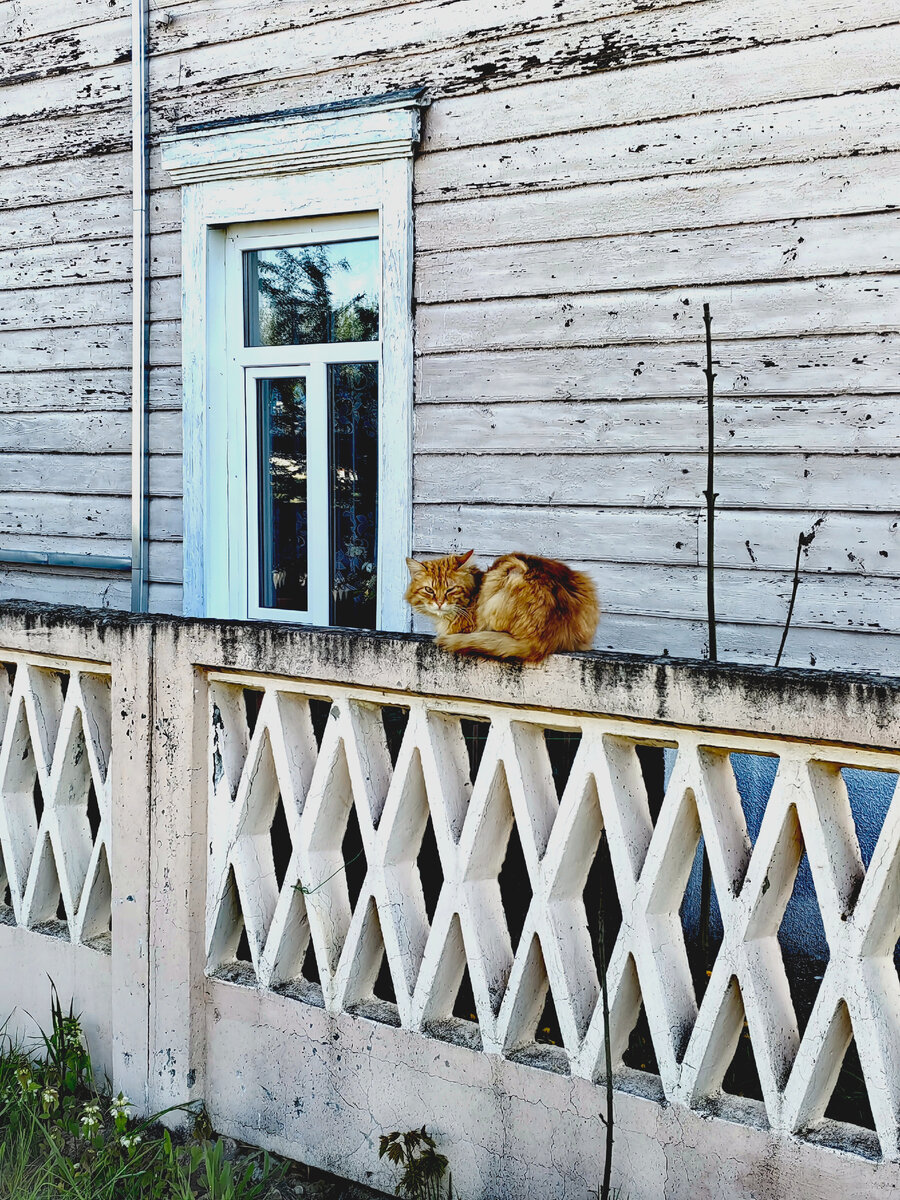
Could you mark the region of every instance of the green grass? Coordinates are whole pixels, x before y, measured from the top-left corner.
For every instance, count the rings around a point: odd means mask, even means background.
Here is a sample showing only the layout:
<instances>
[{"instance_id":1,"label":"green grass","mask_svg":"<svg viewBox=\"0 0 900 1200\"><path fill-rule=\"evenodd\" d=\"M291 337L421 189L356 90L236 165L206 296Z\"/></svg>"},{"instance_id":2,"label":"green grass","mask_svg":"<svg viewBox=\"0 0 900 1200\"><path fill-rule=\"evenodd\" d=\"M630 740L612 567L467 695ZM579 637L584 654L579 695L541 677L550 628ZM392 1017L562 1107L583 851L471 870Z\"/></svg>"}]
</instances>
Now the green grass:
<instances>
[{"instance_id":1,"label":"green grass","mask_svg":"<svg viewBox=\"0 0 900 1200\"><path fill-rule=\"evenodd\" d=\"M30 1055L0 1030L0 1196L5 1200L173 1200L263 1200L286 1170L264 1153L244 1155L238 1164L227 1160L222 1141L196 1136L180 1142L159 1124L159 1116L141 1121L132 1118L132 1106L125 1096L112 1097L97 1088L78 1018L71 1009L66 1014L53 990L51 1030L42 1034L35 1054ZM197 1121L195 1132L209 1132L208 1123Z\"/></svg>"}]
</instances>

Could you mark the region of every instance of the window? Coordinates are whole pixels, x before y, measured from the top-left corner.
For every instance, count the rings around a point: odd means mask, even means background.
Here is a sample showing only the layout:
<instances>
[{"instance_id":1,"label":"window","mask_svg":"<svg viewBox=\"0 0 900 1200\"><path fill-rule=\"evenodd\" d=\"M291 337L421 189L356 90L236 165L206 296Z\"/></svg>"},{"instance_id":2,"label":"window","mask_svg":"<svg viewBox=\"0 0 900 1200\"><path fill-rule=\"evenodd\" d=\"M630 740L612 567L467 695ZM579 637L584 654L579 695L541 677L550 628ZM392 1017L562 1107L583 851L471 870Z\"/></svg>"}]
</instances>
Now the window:
<instances>
[{"instance_id":1,"label":"window","mask_svg":"<svg viewBox=\"0 0 900 1200\"><path fill-rule=\"evenodd\" d=\"M411 537L412 330L411 317L412 155L419 128L418 97L411 94L361 106L182 132L164 139L163 164L183 187L184 609L187 614L282 620L383 629L409 628L403 596Z\"/></svg>"},{"instance_id":2,"label":"window","mask_svg":"<svg viewBox=\"0 0 900 1200\"><path fill-rule=\"evenodd\" d=\"M231 528L230 560L238 561L246 544L246 597L235 596L234 609L246 604L247 616L371 628L377 625L378 468L381 262L377 212L275 227L237 225L226 230L226 330L230 401L240 409L230 425L237 430L244 424L247 498L245 520Z\"/></svg>"}]
</instances>

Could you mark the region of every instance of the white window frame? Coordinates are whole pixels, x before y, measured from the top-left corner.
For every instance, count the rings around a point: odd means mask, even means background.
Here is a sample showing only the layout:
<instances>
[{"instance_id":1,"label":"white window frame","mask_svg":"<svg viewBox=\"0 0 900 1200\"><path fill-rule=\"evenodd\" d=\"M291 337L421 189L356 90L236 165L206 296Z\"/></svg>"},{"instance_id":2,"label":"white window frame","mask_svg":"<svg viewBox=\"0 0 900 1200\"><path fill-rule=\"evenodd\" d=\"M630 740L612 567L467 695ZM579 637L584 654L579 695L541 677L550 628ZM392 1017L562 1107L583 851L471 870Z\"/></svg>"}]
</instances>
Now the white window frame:
<instances>
[{"instance_id":1,"label":"white window frame","mask_svg":"<svg viewBox=\"0 0 900 1200\"><path fill-rule=\"evenodd\" d=\"M171 135L162 139L163 165L182 187L182 310L184 526L184 614L228 618L248 615L287 619L275 609L250 614L247 604L247 549L232 532L247 525L247 426L236 427L237 406L226 401L234 379L227 360L226 266L229 228L269 223L258 235L285 246L301 223L316 224L323 218L346 218L349 229L362 214L377 213L381 269L380 344L379 381L379 476L377 552L377 627L386 630L409 630L411 617L403 599L412 540L412 405L413 383L412 276L412 157L419 135L419 97L407 96L360 107L337 109ZM265 366L307 363L303 347L265 347ZM329 361L341 361L341 343L329 347ZM353 361L362 361L355 343Z\"/></svg>"},{"instance_id":2,"label":"white window frame","mask_svg":"<svg viewBox=\"0 0 900 1200\"><path fill-rule=\"evenodd\" d=\"M229 610L232 616L327 625L330 619L328 474L327 365L344 362L377 362L381 395L382 341L314 345L244 346L243 254L247 251L379 237L378 213L371 214L365 219L360 215L299 222L280 222L231 226L225 231L226 377L228 475L237 474L235 486L229 489L228 555L230 583ZM259 538L256 380L281 377L306 378L308 582L309 608L305 611L265 608L259 604ZM240 470L244 472L243 508L241 507Z\"/></svg>"}]
</instances>

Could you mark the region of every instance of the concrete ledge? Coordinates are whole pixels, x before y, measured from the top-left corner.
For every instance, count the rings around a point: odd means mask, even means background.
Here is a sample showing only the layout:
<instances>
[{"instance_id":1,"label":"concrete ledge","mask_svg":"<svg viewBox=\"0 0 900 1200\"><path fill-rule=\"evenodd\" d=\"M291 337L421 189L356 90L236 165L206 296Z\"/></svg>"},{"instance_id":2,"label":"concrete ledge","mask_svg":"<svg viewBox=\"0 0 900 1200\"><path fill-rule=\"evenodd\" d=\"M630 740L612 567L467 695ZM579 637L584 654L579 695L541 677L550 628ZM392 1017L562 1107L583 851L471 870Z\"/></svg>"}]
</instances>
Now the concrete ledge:
<instances>
[{"instance_id":1,"label":"concrete ledge","mask_svg":"<svg viewBox=\"0 0 900 1200\"><path fill-rule=\"evenodd\" d=\"M169 617L25 602L0 604L0 647L24 652L114 659L118 642L149 625L153 641L166 640L170 652L202 667L365 686L386 690L533 708L583 712L703 729L740 732L885 749L900 748L900 676L752 666L684 659L602 653L556 655L541 665L512 665L448 655L437 648L430 637L256 622Z\"/></svg>"}]
</instances>

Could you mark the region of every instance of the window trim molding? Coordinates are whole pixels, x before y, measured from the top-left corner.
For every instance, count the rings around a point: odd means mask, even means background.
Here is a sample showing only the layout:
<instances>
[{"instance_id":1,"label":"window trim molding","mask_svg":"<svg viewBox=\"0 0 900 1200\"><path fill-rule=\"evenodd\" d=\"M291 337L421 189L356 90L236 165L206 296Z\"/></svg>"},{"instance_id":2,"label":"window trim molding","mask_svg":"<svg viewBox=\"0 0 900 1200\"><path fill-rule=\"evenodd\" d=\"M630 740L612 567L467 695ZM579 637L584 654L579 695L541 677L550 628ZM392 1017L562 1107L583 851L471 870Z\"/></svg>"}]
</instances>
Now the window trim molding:
<instances>
[{"instance_id":1,"label":"window trim molding","mask_svg":"<svg viewBox=\"0 0 900 1200\"><path fill-rule=\"evenodd\" d=\"M244 467L230 456L227 423L211 410L217 396L223 406L227 388L225 356L225 228L230 225L378 211L382 269L382 343L379 444L378 628L402 632L411 628L411 615L403 600L406 576L405 560L412 547L413 336L412 311L413 226L412 207L412 157L419 139L421 98L409 95L350 109L337 108L216 129L179 133L161 138L163 167L182 185L183 540L183 612L190 616L231 617L226 509L230 513ZM222 477L223 463L229 500L213 504L213 480Z\"/></svg>"}]
</instances>

